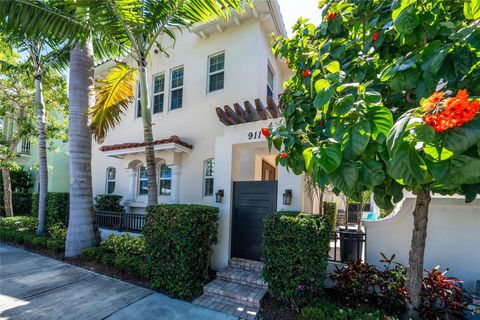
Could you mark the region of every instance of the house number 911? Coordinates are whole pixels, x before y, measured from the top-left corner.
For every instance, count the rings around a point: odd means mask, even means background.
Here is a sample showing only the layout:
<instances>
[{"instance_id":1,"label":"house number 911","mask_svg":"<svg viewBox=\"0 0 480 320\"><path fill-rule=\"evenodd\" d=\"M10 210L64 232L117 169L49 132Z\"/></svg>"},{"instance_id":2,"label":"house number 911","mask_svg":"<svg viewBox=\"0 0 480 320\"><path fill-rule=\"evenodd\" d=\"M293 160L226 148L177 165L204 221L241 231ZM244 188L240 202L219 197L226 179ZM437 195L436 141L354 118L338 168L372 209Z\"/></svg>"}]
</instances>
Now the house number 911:
<instances>
[{"instance_id":1,"label":"house number 911","mask_svg":"<svg viewBox=\"0 0 480 320\"><path fill-rule=\"evenodd\" d=\"M253 131L255 132L250 131L248 134L248 139L250 140L255 139L253 140L261 138L261 131Z\"/></svg>"}]
</instances>

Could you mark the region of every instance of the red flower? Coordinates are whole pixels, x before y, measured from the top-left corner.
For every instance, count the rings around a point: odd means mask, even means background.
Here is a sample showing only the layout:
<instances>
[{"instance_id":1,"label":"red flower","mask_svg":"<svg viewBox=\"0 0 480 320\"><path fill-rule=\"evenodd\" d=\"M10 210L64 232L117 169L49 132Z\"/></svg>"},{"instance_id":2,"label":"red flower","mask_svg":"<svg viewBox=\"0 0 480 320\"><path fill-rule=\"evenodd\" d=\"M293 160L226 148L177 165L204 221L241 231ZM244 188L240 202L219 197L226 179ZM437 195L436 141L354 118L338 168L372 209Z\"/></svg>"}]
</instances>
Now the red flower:
<instances>
[{"instance_id":1,"label":"red flower","mask_svg":"<svg viewBox=\"0 0 480 320\"><path fill-rule=\"evenodd\" d=\"M443 99L443 92L437 92L427 99L426 103L423 104L423 111L425 114L423 118L425 123L432 126L436 132L441 132L454 127L460 127L465 123L471 121L477 114L480 110L480 100L469 101L469 97L466 90L459 90L456 96L451 98Z\"/></svg>"},{"instance_id":2,"label":"red flower","mask_svg":"<svg viewBox=\"0 0 480 320\"><path fill-rule=\"evenodd\" d=\"M379 32L377 31L375 31L372 37L372 42L374 45L377 40L378 40L379 36Z\"/></svg>"},{"instance_id":3,"label":"red flower","mask_svg":"<svg viewBox=\"0 0 480 320\"><path fill-rule=\"evenodd\" d=\"M279 154L280 158L283 158L281 159L286 158L287 158L288 154L284 152Z\"/></svg>"},{"instance_id":4,"label":"red flower","mask_svg":"<svg viewBox=\"0 0 480 320\"><path fill-rule=\"evenodd\" d=\"M284 62L284 64L288 67L289 66L289 62L287 58Z\"/></svg>"},{"instance_id":5,"label":"red flower","mask_svg":"<svg viewBox=\"0 0 480 320\"><path fill-rule=\"evenodd\" d=\"M305 77L305 78L310 76L310 69L307 68L307 69L302 72L302 76Z\"/></svg>"},{"instance_id":6,"label":"red flower","mask_svg":"<svg viewBox=\"0 0 480 320\"><path fill-rule=\"evenodd\" d=\"M270 133L268 128L264 127L261 130L261 132L265 137L266 138L268 139L270 137Z\"/></svg>"},{"instance_id":7,"label":"red flower","mask_svg":"<svg viewBox=\"0 0 480 320\"><path fill-rule=\"evenodd\" d=\"M325 20L328 21L333 21L336 17L338 15L334 12L328 12L325 17Z\"/></svg>"}]
</instances>

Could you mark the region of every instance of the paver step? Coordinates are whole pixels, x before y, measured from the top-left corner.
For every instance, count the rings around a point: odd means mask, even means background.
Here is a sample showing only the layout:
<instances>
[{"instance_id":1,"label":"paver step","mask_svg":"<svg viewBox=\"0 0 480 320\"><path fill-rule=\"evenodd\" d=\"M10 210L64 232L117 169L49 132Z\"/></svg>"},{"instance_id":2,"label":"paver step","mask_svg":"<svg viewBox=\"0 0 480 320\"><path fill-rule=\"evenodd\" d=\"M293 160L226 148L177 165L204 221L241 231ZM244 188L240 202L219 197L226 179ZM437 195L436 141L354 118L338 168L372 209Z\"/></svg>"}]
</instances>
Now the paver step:
<instances>
[{"instance_id":1,"label":"paver step","mask_svg":"<svg viewBox=\"0 0 480 320\"><path fill-rule=\"evenodd\" d=\"M266 292L266 289L257 288L255 287L238 283L225 281L221 279L216 279L209 283L204 286L204 294L210 295L212 296L217 295L222 297L230 301L235 302L239 302L244 304L248 306L260 307L261 301Z\"/></svg>"},{"instance_id":2,"label":"paver step","mask_svg":"<svg viewBox=\"0 0 480 320\"><path fill-rule=\"evenodd\" d=\"M233 258L229 260L229 265L247 270L260 272L263 268L264 264L262 262L258 261L249 260L240 258Z\"/></svg>"},{"instance_id":3,"label":"paver step","mask_svg":"<svg viewBox=\"0 0 480 320\"><path fill-rule=\"evenodd\" d=\"M261 273L257 271L245 270L245 269L233 266L229 266L223 269L222 269L217 272L217 278L223 280L242 284L247 285L251 285L251 286L263 289L267 289L267 285L265 281L261 278Z\"/></svg>"},{"instance_id":4,"label":"paver step","mask_svg":"<svg viewBox=\"0 0 480 320\"><path fill-rule=\"evenodd\" d=\"M205 294L200 297L194 300L193 303L201 306L238 317L241 319L254 320L260 308L256 307L248 306L244 304L239 302L235 302L216 295L207 295Z\"/></svg>"}]
</instances>

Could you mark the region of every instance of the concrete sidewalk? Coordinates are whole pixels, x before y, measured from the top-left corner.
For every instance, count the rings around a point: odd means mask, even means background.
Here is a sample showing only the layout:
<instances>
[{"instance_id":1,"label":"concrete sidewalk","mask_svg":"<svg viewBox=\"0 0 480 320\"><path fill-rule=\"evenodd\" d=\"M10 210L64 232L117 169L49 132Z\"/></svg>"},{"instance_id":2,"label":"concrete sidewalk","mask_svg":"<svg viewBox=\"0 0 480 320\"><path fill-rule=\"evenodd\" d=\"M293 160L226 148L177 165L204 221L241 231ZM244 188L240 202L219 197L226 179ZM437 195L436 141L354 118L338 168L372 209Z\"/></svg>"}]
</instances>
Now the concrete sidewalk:
<instances>
[{"instance_id":1,"label":"concrete sidewalk","mask_svg":"<svg viewBox=\"0 0 480 320\"><path fill-rule=\"evenodd\" d=\"M0 243L0 319L159 319L232 320L237 318L230 316L186 302L170 298L154 291L125 282L91 272L59 261Z\"/></svg>"}]
</instances>

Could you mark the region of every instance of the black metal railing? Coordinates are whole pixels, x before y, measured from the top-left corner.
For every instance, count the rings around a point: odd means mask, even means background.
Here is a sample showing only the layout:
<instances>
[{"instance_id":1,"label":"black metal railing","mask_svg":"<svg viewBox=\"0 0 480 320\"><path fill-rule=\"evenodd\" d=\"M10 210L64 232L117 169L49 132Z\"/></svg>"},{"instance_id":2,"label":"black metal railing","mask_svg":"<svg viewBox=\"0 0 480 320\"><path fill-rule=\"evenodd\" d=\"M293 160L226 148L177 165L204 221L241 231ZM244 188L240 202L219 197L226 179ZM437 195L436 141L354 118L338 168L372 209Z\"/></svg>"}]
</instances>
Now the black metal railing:
<instances>
[{"instance_id":1,"label":"black metal railing","mask_svg":"<svg viewBox=\"0 0 480 320\"><path fill-rule=\"evenodd\" d=\"M359 260L365 261L366 243L366 232L343 231L339 230L334 232L330 243L329 260L333 262L340 262L345 263L350 260Z\"/></svg>"},{"instance_id":2,"label":"black metal railing","mask_svg":"<svg viewBox=\"0 0 480 320\"><path fill-rule=\"evenodd\" d=\"M101 211L95 210L95 219L97 224L99 228L111 229L112 230L133 232L137 233L141 232L144 224L144 214L136 214L119 212L107 211Z\"/></svg>"}]
</instances>

